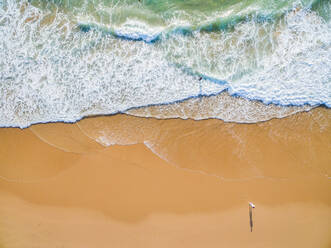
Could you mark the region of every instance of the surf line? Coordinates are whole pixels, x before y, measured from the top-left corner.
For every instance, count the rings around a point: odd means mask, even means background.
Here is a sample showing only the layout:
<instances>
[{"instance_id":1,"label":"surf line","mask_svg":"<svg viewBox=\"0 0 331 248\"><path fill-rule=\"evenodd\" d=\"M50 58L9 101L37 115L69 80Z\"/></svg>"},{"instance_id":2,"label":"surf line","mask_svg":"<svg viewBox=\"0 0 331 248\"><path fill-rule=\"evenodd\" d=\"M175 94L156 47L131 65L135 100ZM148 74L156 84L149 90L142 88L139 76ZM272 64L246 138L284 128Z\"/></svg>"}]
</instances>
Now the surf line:
<instances>
[{"instance_id":1,"label":"surf line","mask_svg":"<svg viewBox=\"0 0 331 248\"><path fill-rule=\"evenodd\" d=\"M250 225L250 229L252 233L253 230L253 210L255 207L255 205L253 203L249 202L249 211Z\"/></svg>"}]
</instances>

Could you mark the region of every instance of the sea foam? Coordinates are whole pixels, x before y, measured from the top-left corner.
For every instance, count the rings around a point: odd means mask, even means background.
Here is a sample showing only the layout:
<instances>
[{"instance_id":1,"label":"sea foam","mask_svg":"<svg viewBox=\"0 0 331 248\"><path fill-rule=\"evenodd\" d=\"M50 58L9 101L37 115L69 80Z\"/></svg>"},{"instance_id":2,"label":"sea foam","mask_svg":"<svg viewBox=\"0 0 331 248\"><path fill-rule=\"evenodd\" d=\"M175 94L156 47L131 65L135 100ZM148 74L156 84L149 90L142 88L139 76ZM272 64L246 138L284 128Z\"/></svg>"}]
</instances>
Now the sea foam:
<instances>
[{"instance_id":1,"label":"sea foam","mask_svg":"<svg viewBox=\"0 0 331 248\"><path fill-rule=\"evenodd\" d=\"M215 107L214 111L205 111L204 107L192 107L191 113L180 111L163 115L158 113L157 118L195 118L199 119L220 118L226 121L255 122L276 117L281 117L322 104L331 107L331 52L330 24L312 11L304 9L286 14L280 21L261 21L253 18L235 25L233 29L208 32L196 30L187 35L173 32L152 43L137 41L139 36L132 32L117 30L118 35L107 34L96 28L82 31L78 23L65 12L58 9L39 8L26 1L9 0L0 3L0 36L3 40L0 44L0 126L26 127L34 123L59 121L74 122L85 116L109 114L129 111L146 106L162 106L186 101L185 109L191 101L207 95L212 98L204 99L206 109ZM237 108L224 109L225 103L224 97L213 97L225 91L232 95L278 105L303 106L287 111L261 104L261 108L250 107L250 114ZM255 107L242 98L232 97L231 101ZM266 111L262 119L253 112ZM137 38L133 39L119 39L120 36Z\"/></svg>"}]
</instances>

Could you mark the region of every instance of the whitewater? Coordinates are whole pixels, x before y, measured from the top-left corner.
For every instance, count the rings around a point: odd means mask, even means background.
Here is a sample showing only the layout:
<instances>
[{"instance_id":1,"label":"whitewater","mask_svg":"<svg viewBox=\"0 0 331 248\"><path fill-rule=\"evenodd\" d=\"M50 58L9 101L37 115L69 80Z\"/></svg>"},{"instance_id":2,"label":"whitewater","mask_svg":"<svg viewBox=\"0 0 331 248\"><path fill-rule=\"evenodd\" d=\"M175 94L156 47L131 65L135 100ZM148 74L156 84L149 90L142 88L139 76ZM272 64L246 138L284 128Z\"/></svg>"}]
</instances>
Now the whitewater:
<instances>
[{"instance_id":1,"label":"whitewater","mask_svg":"<svg viewBox=\"0 0 331 248\"><path fill-rule=\"evenodd\" d=\"M197 119L217 118L227 121L253 123L274 118L281 118L300 111L307 111L317 106L331 107L331 2L322 0L280 1L267 0L243 1L180 0L158 1L147 0L135 1L96 0L50 1L34 0L28 1L0 0L0 126L24 128L36 123L59 122L74 122L88 116L126 113L143 117Z\"/></svg>"}]
</instances>

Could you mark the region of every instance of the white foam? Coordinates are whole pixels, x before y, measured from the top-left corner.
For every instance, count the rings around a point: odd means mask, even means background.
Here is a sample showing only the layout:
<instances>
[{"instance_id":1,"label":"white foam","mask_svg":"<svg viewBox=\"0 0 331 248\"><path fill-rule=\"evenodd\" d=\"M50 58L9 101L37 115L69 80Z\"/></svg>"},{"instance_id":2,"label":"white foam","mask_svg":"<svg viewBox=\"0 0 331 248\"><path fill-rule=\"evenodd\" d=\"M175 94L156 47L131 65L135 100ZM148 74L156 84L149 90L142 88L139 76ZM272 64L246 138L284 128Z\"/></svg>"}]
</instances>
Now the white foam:
<instances>
[{"instance_id":1,"label":"white foam","mask_svg":"<svg viewBox=\"0 0 331 248\"><path fill-rule=\"evenodd\" d=\"M302 10L296 13L292 13L286 16L285 21L285 25L279 27L279 34L275 39L275 47L270 56L261 58L259 67L253 73L249 73L238 80L234 80L230 85L231 92L244 96L251 99L259 99L266 103L275 103L285 105L301 105L306 103L311 105L324 104L331 108L331 23L327 24L319 17L313 13Z\"/></svg>"},{"instance_id":2,"label":"white foam","mask_svg":"<svg viewBox=\"0 0 331 248\"><path fill-rule=\"evenodd\" d=\"M259 99L263 101L288 105L307 103L313 105L323 103L330 107L331 95L330 79L331 75L331 39L330 25L311 12L302 11L287 16L283 23L257 23L253 21L238 25L234 32L208 33L195 32L192 36L179 36L153 44L118 39L98 31L80 32L66 14L59 11L54 13L36 8L26 1L18 2L11 0L0 6L0 93L0 126L26 127L34 123L58 121L73 122L85 116L118 113L134 107L169 103L200 95L216 94L228 88L231 94L239 94L251 99ZM185 118L189 116L200 119L214 117L226 120L238 120L248 113L232 108L231 113L221 112L225 103L220 97L218 102L213 102L209 106L215 105L215 112L200 109L198 114L179 111L169 116ZM218 84L208 80L198 80L200 74L223 80L228 80L228 84ZM257 116L250 115L248 119L252 122L263 120ZM50 16L55 15L54 21Z\"/></svg>"},{"instance_id":3,"label":"white foam","mask_svg":"<svg viewBox=\"0 0 331 248\"><path fill-rule=\"evenodd\" d=\"M116 29L115 33L119 36L126 37L132 39L137 40L141 39L147 42L151 42L155 40L159 37L161 33L163 28L161 27L154 27L152 28L147 25L144 23L137 20L130 20L126 22L125 22L122 26Z\"/></svg>"},{"instance_id":4,"label":"white foam","mask_svg":"<svg viewBox=\"0 0 331 248\"><path fill-rule=\"evenodd\" d=\"M313 12L302 10L295 12L289 12L281 22L258 22L254 20L237 25L233 32L206 33L196 32L191 37L175 37L170 41L163 44L168 51L168 59L202 74L228 82L229 94L242 96L247 98L260 100L267 104L271 103L283 105L302 105L307 104L312 105L324 104L329 107L331 106L331 24L326 22L319 16Z\"/></svg>"},{"instance_id":5,"label":"white foam","mask_svg":"<svg viewBox=\"0 0 331 248\"><path fill-rule=\"evenodd\" d=\"M59 12L52 24L40 26L44 13L28 4L23 16L20 14L19 7L11 3L5 15L5 21L0 27L0 36L5 38L0 45L1 73L1 82L0 89L4 96L1 100L0 125L26 127L32 123L58 121L72 122L86 115L107 114L123 111L129 108L174 101L203 93L197 76L187 75L178 68L171 66L165 58L161 50L147 44L130 41L119 40L110 36L104 36L98 32L83 33L70 31L70 22ZM222 91L224 87L214 86L207 92ZM31 16L39 17L35 22L24 23ZM66 31L64 31L62 22L66 24Z\"/></svg>"},{"instance_id":6,"label":"white foam","mask_svg":"<svg viewBox=\"0 0 331 248\"><path fill-rule=\"evenodd\" d=\"M175 118L201 120L211 118L221 119L227 122L246 123L255 123L259 121L266 121L275 118L282 118L299 112L312 110L312 107L307 105L301 106L282 107L272 104L266 105L258 101L253 101L243 98L231 97L228 93L224 92L215 96L189 99L183 102L158 106L140 108L127 111L128 114L141 117L151 117L161 119Z\"/></svg>"}]
</instances>

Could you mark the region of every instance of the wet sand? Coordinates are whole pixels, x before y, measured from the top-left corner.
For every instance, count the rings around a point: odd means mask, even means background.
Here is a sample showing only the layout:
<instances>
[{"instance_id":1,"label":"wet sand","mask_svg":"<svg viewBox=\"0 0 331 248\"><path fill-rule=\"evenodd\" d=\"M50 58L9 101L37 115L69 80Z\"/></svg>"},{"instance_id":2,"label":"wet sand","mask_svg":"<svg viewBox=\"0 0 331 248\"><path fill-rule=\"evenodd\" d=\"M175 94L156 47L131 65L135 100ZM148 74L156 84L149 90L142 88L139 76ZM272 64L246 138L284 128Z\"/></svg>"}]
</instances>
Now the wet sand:
<instances>
[{"instance_id":1,"label":"wet sand","mask_svg":"<svg viewBox=\"0 0 331 248\"><path fill-rule=\"evenodd\" d=\"M307 112L299 113L283 119L276 119L256 124L225 123L219 120L209 120L199 121L174 119L162 120L121 115L106 117L87 118L75 124L39 124L23 130L8 128L0 129L0 248L43 247L181 247L331 247L331 200L330 196L331 154L331 112L323 107ZM257 206L253 211L254 232L250 232L248 202L252 202Z\"/></svg>"}]
</instances>

